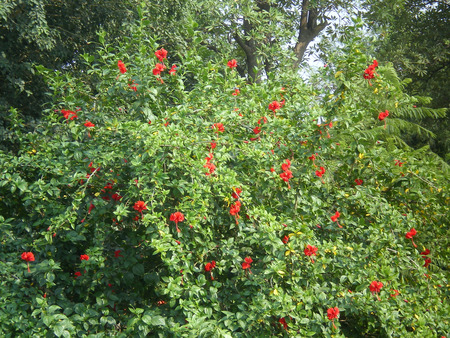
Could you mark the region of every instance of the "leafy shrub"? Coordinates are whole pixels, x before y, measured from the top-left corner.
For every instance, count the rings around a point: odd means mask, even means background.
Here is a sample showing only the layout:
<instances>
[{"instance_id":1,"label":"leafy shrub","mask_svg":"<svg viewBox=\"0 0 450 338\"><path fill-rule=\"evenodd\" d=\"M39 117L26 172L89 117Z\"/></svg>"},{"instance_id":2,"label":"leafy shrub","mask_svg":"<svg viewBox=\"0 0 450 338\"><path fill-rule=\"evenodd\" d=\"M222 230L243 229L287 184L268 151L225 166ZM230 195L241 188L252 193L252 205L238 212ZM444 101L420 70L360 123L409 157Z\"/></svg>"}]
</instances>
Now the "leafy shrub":
<instances>
[{"instance_id":1,"label":"leafy shrub","mask_svg":"<svg viewBox=\"0 0 450 338\"><path fill-rule=\"evenodd\" d=\"M175 75L167 73L172 65L164 58L166 69L155 76L157 42L145 35L145 21L141 21L125 44L114 47L103 42L97 56L83 55L89 70L82 79L39 68L52 87L55 105L47 109L45 121L32 133L15 132L21 146L18 155L0 152L1 272L0 332L5 336L30 335L84 336L88 335L229 336L316 336L434 336L446 334L448 293L447 256L448 193L445 171L422 151L414 152L395 143L395 134L412 108L415 98L406 96L390 64L381 63L370 86L362 72L373 61L362 54L348 55L353 60L337 60L319 76L327 86L304 83L297 75L273 74L261 84L247 84L225 60L203 65L201 54L206 52L194 35L192 47L180 56ZM337 320L327 319L327 309L338 307ZM21 252L34 252L35 261L22 261ZM378 113L389 109L386 124L378 119ZM404 237L413 228L417 230L414 241ZM381 281L382 288L371 292L370 284ZM122 60L128 71L120 73L117 60ZM425 258L432 258L427 268Z\"/></svg>"}]
</instances>

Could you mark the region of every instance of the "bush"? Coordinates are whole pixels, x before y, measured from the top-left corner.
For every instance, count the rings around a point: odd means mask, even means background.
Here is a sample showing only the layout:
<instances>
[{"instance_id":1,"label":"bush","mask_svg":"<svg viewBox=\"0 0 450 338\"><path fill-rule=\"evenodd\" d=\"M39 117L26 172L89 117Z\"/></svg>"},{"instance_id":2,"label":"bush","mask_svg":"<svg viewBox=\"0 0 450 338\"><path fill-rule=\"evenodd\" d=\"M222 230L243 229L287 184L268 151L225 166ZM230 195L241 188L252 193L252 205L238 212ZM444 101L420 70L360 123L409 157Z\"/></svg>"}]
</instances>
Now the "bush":
<instances>
[{"instance_id":1,"label":"bush","mask_svg":"<svg viewBox=\"0 0 450 338\"><path fill-rule=\"evenodd\" d=\"M0 152L1 274L0 333L7 336L28 335L84 336L91 335L144 336L314 336L438 336L446 334L448 290L447 259L448 190L445 172L423 151L414 152L395 144L395 132L402 124L401 115L411 111L415 99L404 94L391 65L381 63L371 84L361 76L372 59L354 54L321 72L322 85L305 84L297 75L274 74L261 84L247 84L225 60L204 64L201 55L206 52L194 36L192 47L179 56L175 74L169 74L171 54L161 62L156 58L157 42L145 35L145 21L140 22L129 39L117 48L103 42L97 55L83 55L89 70L82 79L39 68L53 89L54 105L46 110L46 118L33 133L20 133L19 121L15 136L21 147L18 154ZM33 252L35 261L21 260L21 252ZM338 317L327 316L327 309L338 307ZM389 109L386 121L379 121L378 113ZM157 75L155 64L163 63L167 68ZM127 70L122 74L117 61L122 60ZM418 234L405 237L414 227Z\"/></svg>"}]
</instances>

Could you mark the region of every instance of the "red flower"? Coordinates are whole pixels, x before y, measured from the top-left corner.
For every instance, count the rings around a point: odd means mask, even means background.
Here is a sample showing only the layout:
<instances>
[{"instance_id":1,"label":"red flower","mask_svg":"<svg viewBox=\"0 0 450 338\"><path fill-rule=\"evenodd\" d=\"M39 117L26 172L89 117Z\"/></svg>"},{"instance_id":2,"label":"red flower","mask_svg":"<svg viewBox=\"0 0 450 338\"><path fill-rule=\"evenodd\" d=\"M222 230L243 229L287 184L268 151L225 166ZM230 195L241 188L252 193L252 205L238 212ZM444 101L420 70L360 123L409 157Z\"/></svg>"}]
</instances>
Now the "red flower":
<instances>
[{"instance_id":1,"label":"red flower","mask_svg":"<svg viewBox=\"0 0 450 338\"><path fill-rule=\"evenodd\" d=\"M398 160L394 160L395 162L395 166L403 167L402 166L403 164L404 163Z\"/></svg>"},{"instance_id":2,"label":"red flower","mask_svg":"<svg viewBox=\"0 0 450 338\"><path fill-rule=\"evenodd\" d=\"M160 75L160 73L166 69L166 66L164 64L158 63L155 66L154 70L153 68L153 74L156 76Z\"/></svg>"},{"instance_id":3,"label":"red flower","mask_svg":"<svg viewBox=\"0 0 450 338\"><path fill-rule=\"evenodd\" d=\"M122 250L115 250L114 255L115 258L122 257L124 256L120 255L121 251Z\"/></svg>"},{"instance_id":4,"label":"red flower","mask_svg":"<svg viewBox=\"0 0 450 338\"><path fill-rule=\"evenodd\" d=\"M87 128L91 127L95 127L95 124L91 123L90 121L86 121L84 124L84 126L89 127Z\"/></svg>"},{"instance_id":5,"label":"red flower","mask_svg":"<svg viewBox=\"0 0 450 338\"><path fill-rule=\"evenodd\" d=\"M418 232L414 229L416 228L412 228L409 232L406 233L405 238L410 239L411 239L414 246L415 247L416 247L418 246L414 243L413 238L417 233Z\"/></svg>"},{"instance_id":6,"label":"red flower","mask_svg":"<svg viewBox=\"0 0 450 338\"><path fill-rule=\"evenodd\" d=\"M308 244L306 248L304 250L304 254L307 256L311 256L316 255L316 253L318 250L318 248L314 246L312 246Z\"/></svg>"},{"instance_id":7,"label":"red flower","mask_svg":"<svg viewBox=\"0 0 450 338\"><path fill-rule=\"evenodd\" d=\"M92 213L91 212L95 207L95 205L91 203L90 204L88 211L88 214Z\"/></svg>"},{"instance_id":8,"label":"red flower","mask_svg":"<svg viewBox=\"0 0 450 338\"><path fill-rule=\"evenodd\" d=\"M214 172L216 168L216 167L213 163L207 162L204 166L205 169L206 167L209 171L210 172L206 172L205 175L208 176L214 173Z\"/></svg>"},{"instance_id":9,"label":"red flower","mask_svg":"<svg viewBox=\"0 0 450 338\"><path fill-rule=\"evenodd\" d=\"M228 61L227 66L231 69L236 68L237 66L237 61L235 59L231 59L233 60Z\"/></svg>"},{"instance_id":10,"label":"red flower","mask_svg":"<svg viewBox=\"0 0 450 338\"><path fill-rule=\"evenodd\" d=\"M380 112L378 116L378 119L381 121L383 121L385 118L389 116L389 113L387 109L385 112Z\"/></svg>"},{"instance_id":11,"label":"red flower","mask_svg":"<svg viewBox=\"0 0 450 338\"><path fill-rule=\"evenodd\" d=\"M284 171L288 171L289 167L290 169L291 163L289 159L286 159L286 163L284 163L281 165L281 169Z\"/></svg>"},{"instance_id":12,"label":"red flower","mask_svg":"<svg viewBox=\"0 0 450 338\"><path fill-rule=\"evenodd\" d=\"M234 96L238 96L240 93L240 91L237 87L234 92L231 94Z\"/></svg>"},{"instance_id":13,"label":"red flower","mask_svg":"<svg viewBox=\"0 0 450 338\"><path fill-rule=\"evenodd\" d=\"M284 236L282 240L283 243L286 244L287 244L289 240L289 236Z\"/></svg>"},{"instance_id":14,"label":"red flower","mask_svg":"<svg viewBox=\"0 0 450 338\"><path fill-rule=\"evenodd\" d=\"M137 85L139 84L135 83L135 80L131 80L130 78L131 82L131 83L128 84L128 87L135 91L136 93L137 91Z\"/></svg>"},{"instance_id":15,"label":"red flower","mask_svg":"<svg viewBox=\"0 0 450 338\"><path fill-rule=\"evenodd\" d=\"M264 122L262 123L267 123L267 118L265 117L263 117L259 119L257 123L260 124L261 124L261 120Z\"/></svg>"},{"instance_id":16,"label":"red flower","mask_svg":"<svg viewBox=\"0 0 450 338\"><path fill-rule=\"evenodd\" d=\"M177 232L181 232L179 228L178 227L178 222L181 222L185 220L184 214L183 214L180 212L174 212L176 213L172 213L170 217L170 221L174 221L176 224L176 228Z\"/></svg>"},{"instance_id":17,"label":"red flower","mask_svg":"<svg viewBox=\"0 0 450 338\"><path fill-rule=\"evenodd\" d=\"M316 176L321 177L324 175L326 171L324 167L320 167L320 170L316 170L315 172Z\"/></svg>"},{"instance_id":18,"label":"red flower","mask_svg":"<svg viewBox=\"0 0 450 338\"><path fill-rule=\"evenodd\" d=\"M213 268L211 263L206 263L204 268L206 272L207 271L208 272L212 270Z\"/></svg>"},{"instance_id":19,"label":"red flower","mask_svg":"<svg viewBox=\"0 0 450 338\"><path fill-rule=\"evenodd\" d=\"M258 126L253 129L254 134L259 134L261 132L261 128Z\"/></svg>"},{"instance_id":20,"label":"red flower","mask_svg":"<svg viewBox=\"0 0 450 338\"><path fill-rule=\"evenodd\" d=\"M118 62L118 66L121 73L124 74L127 70L124 64L120 59Z\"/></svg>"},{"instance_id":21,"label":"red flower","mask_svg":"<svg viewBox=\"0 0 450 338\"><path fill-rule=\"evenodd\" d=\"M211 149L212 150L216 148L217 144L217 143L213 141L213 142L210 143Z\"/></svg>"},{"instance_id":22,"label":"red flower","mask_svg":"<svg viewBox=\"0 0 450 338\"><path fill-rule=\"evenodd\" d=\"M82 276L81 272L78 271L74 273L74 277L75 279L81 276Z\"/></svg>"},{"instance_id":23,"label":"red flower","mask_svg":"<svg viewBox=\"0 0 450 338\"><path fill-rule=\"evenodd\" d=\"M80 259L81 261L86 260L86 261L89 260L89 256L84 254L82 255L80 255Z\"/></svg>"},{"instance_id":24,"label":"red flower","mask_svg":"<svg viewBox=\"0 0 450 338\"><path fill-rule=\"evenodd\" d=\"M293 178L293 175L291 171L289 170L287 170L282 173L278 175L282 178L283 181L288 182L290 178Z\"/></svg>"},{"instance_id":25,"label":"red flower","mask_svg":"<svg viewBox=\"0 0 450 338\"><path fill-rule=\"evenodd\" d=\"M374 281L370 284L369 288L372 293L372 294L380 292L382 287L383 287L383 283L382 282Z\"/></svg>"},{"instance_id":26,"label":"red flower","mask_svg":"<svg viewBox=\"0 0 450 338\"><path fill-rule=\"evenodd\" d=\"M393 289L390 290L394 292L394 293L390 295L392 298L398 297L397 296L401 293L397 290Z\"/></svg>"},{"instance_id":27,"label":"red flower","mask_svg":"<svg viewBox=\"0 0 450 338\"><path fill-rule=\"evenodd\" d=\"M335 308L329 308L327 311L327 315L329 320L332 320L338 318L339 312L339 311L338 307L333 307Z\"/></svg>"},{"instance_id":28,"label":"red flower","mask_svg":"<svg viewBox=\"0 0 450 338\"><path fill-rule=\"evenodd\" d=\"M210 128L215 129L216 132L224 132L224 127L222 123L214 123L212 127Z\"/></svg>"},{"instance_id":29,"label":"red flower","mask_svg":"<svg viewBox=\"0 0 450 338\"><path fill-rule=\"evenodd\" d=\"M239 199L241 192L242 194L242 189L238 188L234 188L234 192L232 193L232 197L236 199Z\"/></svg>"},{"instance_id":30,"label":"red flower","mask_svg":"<svg viewBox=\"0 0 450 338\"><path fill-rule=\"evenodd\" d=\"M370 79L374 78L374 75L375 69L378 65L378 62L375 60L373 60L373 64L368 67L364 72L364 79L368 79L369 81L370 86Z\"/></svg>"},{"instance_id":31,"label":"red flower","mask_svg":"<svg viewBox=\"0 0 450 338\"><path fill-rule=\"evenodd\" d=\"M170 70L169 69L169 74L171 75L175 75L177 66L175 64L173 65L172 66Z\"/></svg>"},{"instance_id":32,"label":"red flower","mask_svg":"<svg viewBox=\"0 0 450 338\"><path fill-rule=\"evenodd\" d=\"M355 179L356 186L357 185L362 185L363 184L363 180L361 179Z\"/></svg>"},{"instance_id":33,"label":"red flower","mask_svg":"<svg viewBox=\"0 0 450 338\"><path fill-rule=\"evenodd\" d=\"M274 115L276 111L277 110L281 108L281 107L280 103L277 101L273 101L273 102L269 104L268 109L272 111L273 111Z\"/></svg>"},{"instance_id":34,"label":"red flower","mask_svg":"<svg viewBox=\"0 0 450 338\"><path fill-rule=\"evenodd\" d=\"M422 257L425 258L425 256L429 255L430 254L430 250L428 249L424 250L426 251L421 252Z\"/></svg>"},{"instance_id":35,"label":"red flower","mask_svg":"<svg viewBox=\"0 0 450 338\"><path fill-rule=\"evenodd\" d=\"M273 167L271 168L270 169L271 172L275 172L275 170Z\"/></svg>"},{"instance_id":36,"label":"red flower","mask_svg":"<svg viewBox=\"0 0 450 338\"><path fill-rule=\"evenodd\" d=\"M315 161L316 159L316 158L315 154L313 154L309 157L307 158L310 160Z\"/></svg>"},{"instance_id":37,"label":"red flower","mask_svg":"<svg viewBox=\"0 0 450 338\"><path fill-rule=\"evenodd\" d=\"M62 109L61 112L63 115L65 119L68 119L72 120L76 118L78 118L77 114L74 112L70 110L66 110Z\"/></svg>"},{"instance_id":38,"label":"red flower","mask_svg":"<svg viewBox=\"0 0 450 338\"><path fill-rule=\"evenodd\" d=\"M330 217L333 222L336 222L340 216L340 214L337 210L334 215Z\"/></svg>"},{"instance_id":39,"label":"red flower","mask_svg":"<svg viewBox=\"0 0 450 338\"><path fill-rule=\"evenodd\" d=\"M286 331L288 328L288 326L286 321L285 318L281 318L280 317L279 322L284 328Z\"/></svg>"},{"instance_id":40,"label":"red flower","mask_svg":"<svg viewBox=\"0 0 450 338\"><path fill-rule=\"evenodd\" d=\"M332 320L333 326L336 330L336 327L334 323L334 319L337 319L339 314L339 310L338 307L333 307L335 308L329 308L327 311L327 316L329 320Z\"/></svg>"},{"instance_id":41,"label":"red flower","mask_svg":"<svg viewBox=\"0 0 450 338\"><path fill-rule=\"evenodd\" d=\"M111 196L113 200L117 201L121 201L119 200L123 197L116 193Z\"/></svg>"},{"instance_id":42,"label":"red flower","mask_svg":"<svg viewBox=\"0 0 450 338\"><path fill-rule=\"evenodd\" d=\"M144 201L137 201L134 205L134 210L135 210L142 213L145 210L147 210L147 206Z\"/></svg>"},{"instance_id":43,"label":"red flower","mask_svg":"<svg viewBox=\"0 0 450 338\"><path fill-rule=\"evenodd\" d=\"M431 258L427 258L426 257L424 266L426 269L431 262Z\"/></svg>"},{"instance_id":44,"label":"red flower","mask_svg":"<svg viewBox=\"0 0 450 338\"><path fill-rule=\"evenodd\" d=\"M240 211L241 204L240 201L235 201L235 203L230 206L230 214L233 215L237 215Z\"/></svg>"},{"instance_id":45,"label":"red flower","mask_svg":"<svg viewBox=\"0 0 450 338\"><path fill-rule=\"evenodd\" d=\"M35 261L35 258L33 253L31 252L23 252L21 255L21 259L26 261L27 263L27 269L29 273L31 272L29 266L29 262Z\"/></svg>"},{"instance_id":46,"label":"red flower","mask_svg":"<svg viewBox=\"0 0 450 338\"><path fill-rule=\"evenodd\" d=\"M242 269L249 269L251 267L251 263L254 261L249 257L247 257L244 260L243 264L242 262Z\"/></svg>"},{"instance_id":47,"label":"red flower","mask_svg":"<svg viewBox=\"0 0 450 338\"><path fill-rule=\"evenodd\" d=\"M168 53L164 48L160 48L162 49L156 51L155 54L155 55L159 60L161 62L165 59L167 58L167 53Z\"/></svg>"},{"instance_id":48,"label":"red flower","mask_svg":"<svg viewBox=\"0 0 450 338\"><path fill-rule=\"evenodd\" d=\"M210 272L211 281L212 280L214 280L214 278L212 274L212 269L215 268L216 264L216 262L215 261L211 261L211 263L207 263L204 268L206 272Z\"/></svg>"}]
</instances>

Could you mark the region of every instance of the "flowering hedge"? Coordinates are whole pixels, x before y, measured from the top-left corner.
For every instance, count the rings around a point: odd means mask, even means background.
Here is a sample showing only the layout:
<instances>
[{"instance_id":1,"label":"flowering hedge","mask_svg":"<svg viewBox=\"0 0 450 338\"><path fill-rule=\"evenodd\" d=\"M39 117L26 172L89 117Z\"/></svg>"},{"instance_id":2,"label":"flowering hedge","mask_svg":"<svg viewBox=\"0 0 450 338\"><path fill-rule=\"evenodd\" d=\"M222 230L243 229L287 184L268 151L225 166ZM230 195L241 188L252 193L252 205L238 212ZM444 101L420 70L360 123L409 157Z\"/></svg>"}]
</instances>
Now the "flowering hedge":
<instances>
[{"instance_id":1,"label":"flowering hedge","mask_svg":"<svg viewBox=\"0 0 450 338\"><path fill-rule=\"evenodd\" d=\"M39 68L53 89L54 104L34 133L22 134L18 119L16 136L22 147L18 154L0 153L1 282L0 333L4 335L44 335L51 332L59 336L105 333L109 335L240 336L253 335L342 336L371 334L377 336L442 336L448 328L448 290L446 226L448 222L448 192L444 173L423 153L397 147L390 134L416 100L403 94L389 64L381 62L371 68L370 85L364 70L373 60L360 56L352 62L324 68L320 76L329 86L314 86L293 75L273 74L261 84L249 84L236 73L236 59L202 64L203 47L197 39L183 55L172 55L146 35L143 21L128 41L116 47L103 43L97 55L83 55L90 70L76 78Z\"/></svg>"}]
</instances>

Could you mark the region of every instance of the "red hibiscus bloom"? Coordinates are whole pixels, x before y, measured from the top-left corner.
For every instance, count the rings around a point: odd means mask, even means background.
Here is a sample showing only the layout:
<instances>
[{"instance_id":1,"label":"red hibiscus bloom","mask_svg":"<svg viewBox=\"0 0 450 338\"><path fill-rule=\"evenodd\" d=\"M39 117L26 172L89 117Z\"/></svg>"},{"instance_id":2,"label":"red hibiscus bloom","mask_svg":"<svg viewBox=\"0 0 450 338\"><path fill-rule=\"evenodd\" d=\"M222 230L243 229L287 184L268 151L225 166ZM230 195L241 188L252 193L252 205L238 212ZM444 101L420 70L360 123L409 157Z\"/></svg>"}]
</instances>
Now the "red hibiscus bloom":
<instances>
[{"instance_id":1,"label":"red hibiscus bloom","mask_svg":"<svg viewBox=\"0 0 450 338\"><path fill-rule=\"evenodd\" d=\"M316 170L315 172L316 176L320 177L321 179L322 177L325 173L326 171L324 167L320 167L320 170ZM324 183L323 181L322 179L322 183Z\"/></svg>"},{"instance_id":2,"label":"red hibiscus bloom","mask_svg":"<svg viewBox=\"0 0 450 338\"><path fill-rule=\"evenodd\" d=\"M290 177L291 178L293 178L293 175L291 171L289 170L287 170L282 173L278 175L282 178L283 181L288 182L289 182Z\"/></svg>"},{"instance_id":3,"label":"red hibiscus bloom","mask_svg":"<svg viewBox=\"0 0 450 338\"><path fill-rule=\"evenodd\" d=\"M235 203L230 206L230 214L233 215L237 215L240 211L241 204L240 201L236 201Z\"/></svg>"},{"instance_id":4,"label":"red hibiscus bloom","mask_svg":"<svg viewBox=\"0 0 450 338\"><path fill-rule=\"evenodd\" d=\"M290 160L288 159L286 159L286 163L284 163L281 165L281 169L284 171L286 171L290 168L291 164Z\"/></svg>"},{"instance_id":5,"label":"red hibiscus bloom","mask_svg":"<svg viewBox=\"0 0 450 338\"><path fill-rule=\"evenodd\" d=\"M244 262L242 264L242 269L250 269L251 265L251 264L253 261L250 257L246 257L244 260Z\"/></svg>"},{"instance_id":6,"label":"red hibiscus bloom","mask_svg":"<svg viewBox=\"0 0 450 338\"><path fill-rule=\"evenodd\" d=\"M330 217L333 222L337 222L337 225L341 228L343 227L339 224L338 219L340 216L340 214L337 210L334 215Z\"/></svg>"},{"instance_id":7,"label":"red hibiscus bloom","mask_svg":"<svg viewBox=\"0 0 450 338\"><path fill-rule=\"evenodd\" d=\"M413 240L412 241L412 245L413 243L414 247L418 247L417 246L414 242L413 237L417 234L417 230L416 232L415 228L413 228L408 232L406 233L405 238Z\"/></svg>"},{"instance_id":8,"label":"red hibiscus bloom","mask_svg":"<svg viewBox=\"0 0 450 338\"><path fill-rule=\"evenodd\" d=\"M389 116L389 113L387 109L385 112L380 112L378 116L378 119L381 121L383 121L385 118Z\"/></svg>"},{"instance_id":9,"label":"red hibiscus bloom","mask_svg":"<svg viewBox=\"0 0 450 338\"><path fill-rule=\"evenodd\" d=\"M167 57L167 53L168 53L164 48L160 48L162 49L156 51L155 54L155 55L161 63L164 59L168 58Z\"/></svg>"},{"instance_id":10,"label":"red hibiscus bloom","mask_svg":"<svg viewBox=\"0 0 450 338\"><path fill-rule=\"evenodd\" d=\"M75 279L83 275L80 273L82 272L78 271L74 273L74 277Z\"/></svg>"},{"instance_id":11,"label":"red hibiscus bloom","mask_svg":"<svg viewBox=\"0 0 450 338\"><path fill-rule=\"evenodd\" d=\"M116 193L111 196L113 200L117 201L121 201L119 200L123 197Z\"/></svg>"},{"instance_id":12,"label":"red hibiscus bloom","mask_svg":"<svg viewBox=\"0 0 450 338\"><path fill-rule=\"evenodd\" d=\"M240 91L237 87L234 92L231 94L234 96L238 96L240 93Z\"/></svg>"},{"instance_id":13,"label":"red hibiscus bloom","mask_svg":"<svg viewBox=\"0 0 450 338\"><path fill-rule=\"evenodd\" d=\"M224 125L221 123L214 123L212 127L211 128L215 130L217 133L220 132L224 132Z\"/></svg>"},{"instance_id":14,"label":"red hibiscus bloom","mask_svg":"<svg viewBox=\"0 0 450 338\"><path fill-rule=\"evenodd\" d=\"M340 216L340 214L337 210L334 215L330 217L333 222L336 222Z\"/></svg>"},{"instance_id":15,"label":"red hibiscus bloom","mask_svg":"<svg viewBox=\"0 0 450 338\"><path fill-rule=\"evenodd\" d=\"M205 169L206 167L209 171L210 172L206 172L205 175L208 176L214 173L214 172L216 168L216 167L213 163L209 162L207 162L204 166Z\"/></svg>"},{"instance_id":16,"label":"red hibiscus bloom","mask_svg":"<svg viewBox=\"0 0 450 338\"><path fill-rule=\"evenodd\" d=\"M332 320L333 326L336 330L336 327L334 323L334 319L337 319L339 314L339 310L338 307L333 307L335 308L329 308L327 311L327 316L329 320Z\"/></svg>"},{"instance_id":17,"label":"red hibiscus bloom","mask_svg":"<svg viewBox=\"0 0 450 338\"><path fill-rule=\"evenodd\" d=\"M173 65L172 66L170 70L169 69L169 74L171 75L175 75L177 66L175 64Z\"/></svg>"},{"instance_id":18,"label":"red hibiscus bloom","mask_svg":"<svg viewBox=\"0 0 450 338\"><path fill-rule=\"evenodd\" d=\"M374 281L370 284L369 288L372 293L372 294L380 292L382 287L383 287L383 283L382 282Z\"/></svg>"},{"instance_id":19,"label":"red hibiscus bloom","mask_svg":"<svg viewBox=\"0 0 450 338\"><path fill-rule=\"evenodd\" d=\"M89 260L89 256L84 254L82 255L80 255L80 259L81 261L86 260L86 261Z\"/></svg>"},{"instance_id":20,"label":"red hibiscus bloom","mask_svg":"<svg viewBox=\"0 0 450 338\"><path fill-rule=\"evenodd\" d=\"M424 250L426 251L421 252L422 257L425 258L425 256L429 255L431 251L428 249Z\"/></svg>"},{"instance_id":21,"label":"red hibiscus bloom","mask_svg":"<svg viewBox=\"0 0 450 338\"><path fill-rule=\"evenodd\" d=\"M363 180L361 179L355 179L356 186L357 185L362 185L363 184Z\"/></svg>"},{"instance_id":22,"label":"red hibiscus bloom","mask_svg":"<svg viewBox=\"0 0 450 338\"><path fill-rule=\"evenodd\" d=\"M206 272L210 272L210 273L211 280L215 280L214 279L212 272L212 269L214 269L216 265L216 262L215 261L211 261L211 263L207 263L204 268Z\"/></svg>"},{"instance_id":23,"label":"red hibiscus bloom","mask_svg":"<svg viewBox=\"0 0 450 338\"><path fill-rule=\"evenodd\" d=\"M390 295L392 298L398 297L397 296L401 293L397 290L393 289L390 290L394 292L394 293Z\"/></svg>"},{"instance_id":24,"label":"red hibiscus bloom","mask_svg":"<svg viewBox=\"0 0 450 338\"><path fill-rule=\"evenodd\" d=\"M91 123L90 121L86 121L84 124L84 126L89 127L87 128L94 127L95 127L95 124Z\"/></svg>"},{"instance_id":25,"label":"red hibiscus bloom","mask_svg":"<svg viewBox=\"0 0 450 338\"><path fill-rule=\"evenodd\" d=\"M286 321L285 318L281 318L280 317L279 322L284 328L286 331L288 328L288 326Z\"/></svg>"},{"instance_id":26,"label":"red hibiscus bloom","mask_svg":"<svg viewBox=\"0 0 450 338\"><path fill-rule=\"evenodd\" d=\"M398 160L394 160L395 162L395 166L403 167L402 166L403 164L404 163Z\"/></svg>"},{"instance_id":27,"label":"red hibiscus bloom","mask_svg":"<svg viewBox=\"0 0 450 338\"><path fill-rule=\"evenodd\" d=\"M364 72L364 76L363 74L364 79L368 79L369 81L369 85L371 85L370 80L374 78L375 70L375 69L378 65L378 62L375 60L373 60L373 64L368 67Z\"/></svg>"},{"instance_id":28,"label":"red hibiscus bloom","mask_svg":"<svg viewBox=\"0 0 450 338\"><path fill-rule=\"evenodd\" d=\"M115 250L114 255L115 258L122 257L124 256L120 255L121 251L122 250Z\"/></svg>"},{"instance_id":29,"label":"red hibiscus bloom","mask_svg":"<svg viewBox=\"0 0 450 338\"><path fill-rule=\"evenodd\" d=\"M29 262L35 261L35 258L33 253L31 252L23 252L21 255L21 259L27 262L27 268L29 273L31 272L29 266Z\"/></svg>"},{"instance_id":30,"label":"red hibiscus bloom","mask_svg":"<svg viewBox=\"0 0 450 338\"><path fill-rule=\"evenodd\" d=\"M133 209L141 213L145 210L147 210L147 206L144 201L138 201L134 204L133 208L135 208Z\"/></svg>"},{"instance_id":31,"label":"red hibiscus bloom","mask_svg":"<svg viewBox=\"0 0 450 338\"><path fill-rule=\"evenodd\" d=\"M271 168L270 169L271 172L275 172L275 170L273 167Z\"/></svg>"},{"instance_id":32,"label":"red hibiscus bloom","mask_svg":"<svg viewBox=\"0 0 450 338\"><path fill-rule=\"evenodd\" d=\"M181 231L178 227L178 223L181 222L185 220L184 214L183 214L180 212L174 212L176 213L172 213L170 217L170 221L174 221L176 224L176 228L177 232L181 232Z\"/></svg>"},{"instance_id":33,"label":"red hibiscus bloom","mask_svg":"<svg viewBox=\"0 0 450 338\"><path fill-rule=\"evenodd\" d=\"M273 111L273 112L275 116L276 110L277 110L281 108L281 106L279 102L277 101L271 101L273 102L269 104L268 109L272 111Z\"/></svg>"},{"instance_id":34,"label":"red hibiscus bloom","mask_svg":"<svg viewBox=\"0 0 450 338\"><path fill-rule=\"evenodd\" d=\"M66 110L62 109L61 112L63 115L65 119L68 119L72 120L76 118L78 118L77 114L74 112L70 110Z\"/></svg>"},{"instance_id":35,"label":"red hibiscus bloom","mask_svg":"<svg viewBox=\"0 0 450 338\"><path fill-rule=\"evenodd\" d=\"M164 64L158 63L154 66L156 67L152 71L155 76L161 75L159 74L166 69L166 66Z\"/></svg>"},{"instance_id":36,"label":"red hibiscus bloom","mask_svg":"<svg viewBox=\"0 0 450 338\"><path fill-rule=\"evenodd\" d=\"M431 262L431 258L426 258L425 261L424 267L427 268Z\"/></svg>"},{"instance_id":37,"label":"red hibiscus bloom","mask_svg":"<svg viewBox=\"0 0 450 338\"><path fill-rule=\"evenodd\" d=\"M253 129L254 134L259 134L261 132L261 128L258 126Z\"/></svg>"},{"instance_id":38,"label":"red hibiscus bloom","mask_svg":"<svg viewBox=\"0 0 450 338\"><path fill-rule=\"evenodd\" d=\"M118 67L121 73L124 74L127 70L124 64L120 59L118 62Z\"/></svg>"},{"instance_id":39,"label":"red hibiscus bloom","mask_svg":"<svg viewBox=\"0 0 450 338\"><path fill-rule=\"evenodd\" d=\"M88 211L88 214L92 213L91 212L95 207L95 205L91 203L90 204Z\"/></svg>"},{"instance_id":40,"label":"red hibiscus bloom","mask_svg":"<svg viewBox=\"0 0 450 338\"><path fill-rule=\"evenodd\" d=\"M286 244L287 244L289 240L289 236L284 236L282 240L283 243Z\"/></svg>"},{"instance_id":41,"label":"red hibiscus bloom","mask_svg":"<svg viewBox=\"0 0 450 338\"><path fill-rule=\"evenodd\" d=\"M216 148L217 144L216 142L211 142L210 144L211 148L211 151Z\"/></svg>"},{"instance_id":42,"label":"red hibiscus bloom","mask_svg":"<svg viewBox=\"0 0 450 338\"><path fill-rule=\"evenodd\" d=\"M227 66L231 69L236 68L237 66L237 61L235 59L231 59L233 60L228 61Z\"/></svg>"},{"instance_id":43,"label":"red hibiscus bloom","mask_svg":"<svg viewBox=\"0 0 450 338\"><path fill-rule=\"evenodd\" d=\"M304 250L304 254L307 256L311 256L316 255L316 253L318 250L318 248L314 246L312 246L308 244L306 248Z\"/></svg>"},{"instance_id":44,"label":"red hibiscus bloom","mask_svg":"<svg viewBox=\"0 0 450 338\"><path fill-rule=\"evenodd\" d=\"M260 124L261 124L261 120L264 122L262 123L267 123L267 118L265 117L263 117L259 119L257 123Z\"/></svg>"},{"instance_id":45,"label":"red hibiscus bloom","mask_svg":"<svg viewBox=\"0 0 450 338\"><path fill-rule=\"evenodd\" d=\"M232 197L236 199L239 199L241 192L242 194L242 189L238 188L234 188L234 192L232 193Z\"/></svg>"},{"instance_id":46,"label":"red hibiscus bloom","mask_svg":"<svg viewBox=\"0 0 450 338\"><path fill-rule=\"evenodd\" d=\"M332 320L338 318L339 312L339 311L338 307L333 307L335 308L329 308L327 311L327 315L329 320Z\"/></svg>"},{"instance_id":47,"label":"red hibiscus bloom","mask_svg":"<svg viewBox=\"0 0 450 338\"><path fill-rule=\"evenodd\" d=\"M310 160L315 161L316 159L316 158L315 154L313 154L309 157L307 158Z\"/></svg>"}]
</instances>

